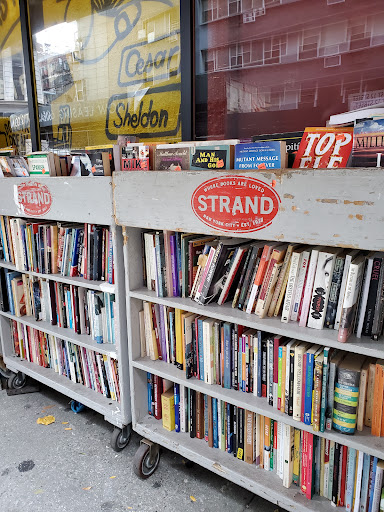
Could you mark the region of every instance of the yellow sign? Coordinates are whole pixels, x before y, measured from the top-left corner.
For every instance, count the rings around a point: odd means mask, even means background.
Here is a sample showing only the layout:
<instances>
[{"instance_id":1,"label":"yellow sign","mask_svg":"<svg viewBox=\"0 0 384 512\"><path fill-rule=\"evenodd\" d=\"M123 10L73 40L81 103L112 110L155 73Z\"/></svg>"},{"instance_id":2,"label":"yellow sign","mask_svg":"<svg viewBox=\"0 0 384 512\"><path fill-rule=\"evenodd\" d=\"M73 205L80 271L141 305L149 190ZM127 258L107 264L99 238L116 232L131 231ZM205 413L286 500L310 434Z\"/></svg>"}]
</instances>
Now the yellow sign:
<instances>
[{"instance_id":1,"label":"yellow sign","mask_svg":"<svg viewBox=\"0 0 384 512\"><path fill-rule=\"evenodd\" d=\"M1 51L7 48L12 48L12 55L21 51L21 36L19 12L19 2L12 0L0 0L0 51Z\"/></svg>"},{"instance_id":2,"label":"yellow sign","mask_svg":"<svg viewBox=\"0 0 384 512\"><path fill-rule=\"evenodd\" d=\"M118 135L134 135L146 140L176 141L181 139L180 113L181 95L180 52L180 0L147 0L115 1L69 0L63 3L52 0L43 0L44 30L34 35L34 43L42 81L42 95L46 104L50 104L50 113L44 112L47 122L42 122L41 109L40 118L43 139L48 136L54 148L83 148L87 146L104 144L117 139Z\"/></svg>"}]
</instances>

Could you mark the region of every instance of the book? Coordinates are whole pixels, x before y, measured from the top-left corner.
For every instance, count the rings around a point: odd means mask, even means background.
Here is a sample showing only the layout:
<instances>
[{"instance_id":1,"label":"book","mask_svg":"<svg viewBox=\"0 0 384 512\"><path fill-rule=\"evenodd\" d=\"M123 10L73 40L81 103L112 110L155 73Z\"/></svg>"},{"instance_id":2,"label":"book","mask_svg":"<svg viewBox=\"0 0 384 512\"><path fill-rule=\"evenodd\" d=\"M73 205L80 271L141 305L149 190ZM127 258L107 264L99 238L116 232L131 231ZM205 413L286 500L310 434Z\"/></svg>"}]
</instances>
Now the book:
<instances>
[{"instance_id":1,"label":"book","mask_svg":"<svg viewBox=\"0 0 384 512\"><path fill-rule=\"evenodd\" d=\"M372 358L366 358L361 368L360 380L359 387L358 404L357 417L357 425L356 427L358 431L362 431L364 426L365 409L367 394L368 381L369 367L372 362Z\"/></svg>"},{"instance_id":2,"label":"book","mask_svg":"<svg viewBox=\"0 0 384 512\"><path fill-rule=\"evenodd\" d=\"M185 146L169 144L159 144L155 149L155 162L154 169L159 171L163 170L174 171L189 170L190 164L191 146Z\"/></svg>"},{"instance_id":3,"label":"book","mask_svg":"<svg viewBox=\"0 0 384 512\"><path fill-rule=\"evenodd\" d=\"M312 127L305 129L301 142L294 161L293 168L330 168L347 167L348 160L352 149L352 144L353 128L336 128Z\"/></svg>"},{"instance_id":4,"label":"book","mask_svg":"<svg viewBox=\"0 0 384 512\"><path fill-rule=\"evenodd\" d=\"M361 338L366 311L369 291L371 280L373 265L373 253L369 253L366 257L364 273L363 274L360 297L357 310L356 317L356 337ZM378 273L377 277L380 275Z\"/></svg>"},{"instance_id":5,"label":"book","mask_svg":"<svg viewBox=\"0 0 384 512\"><path fill-rule=\"evenodd\" d=\"M338 330L339 328L343 304L349 271L350 264L353 259L357 256L359 252L358 250L353 250L355 251L350 251L346 254L344 267L342 279L340 287L339 296L337 306L336 315L334 321L334 329Z\"/></svg>"},{"instance_id":6,"label":"book","mask_svg":"<svg viewBox=\"0 0 384 512\"><path fill-rule=\"evenodd\" d=\"M190 162L190 170L227 170L233 168L233 146L227 145L211 145L208 141L205 145L201 146L191 147Z\"/></svg>"},{"instance_id":7,"label":"book","mask_svg":"<svg viewBox=\"0 0 384 512\"><path fill-rule=\"evenodd\" d=\"M372 435L380 437L382 434L383 408L384 399L383 395L384 385L384 359L376 360L375 374L373 395L373 406L372 423L372 427L371 431Z\"/></svg>"},{"instance_id":8,"label":"book","mask_svg":"<svg viewBox=\"0 0 384 512\"><path fill-rule=\"evenodd\" d=\"M149 146L142 143L128 143L124 144L116 144L113 148L113 152L116 171L146 171L150 170L150 153Z\"/></svg>"},{"instance_id":9,"label":"book","mask_svg":"<svg viewBox=\"0 0 384 512\"><path fill-rule=\"evenodd\" d=\"M163 428L169 431L175 430L175 398L173 386L165 392L161 394L162 419Z\"/></svg>"},{"instance_id":10,"label":"book","mask_svg":"<svg viewBox=\"0 0 384 512\"><path fill-rule=\"evenodd\" d=\"M313 287L312 296L308 318L307 325L309 327L317 329L322 329L324 325L328 300L336 257L340 249L336 248L328 248L319 252L315 277Z\"/></svg>"},{"instance_id":11,"label":"book","mask_svg":"<svg viewBox=\"0 0 384 512\"><path fill-rule=\"evenodd\" d=\"M250 283L250 289L251 291L246 310L247 313L252 313L254 309L260 288L263 282L264 277L267 269L269 260L273 250L277 243L269 243L264 246L259 264L254 278L253 283Z\"/></svg>"},{"instance_id":12,"label":"book","mask_svg":"<svg viewBox=\"0 0 384 512\"><path fill-rule=\"evenodd\" d=\"M29 168L29 172L31 176L37 175L57 176L56 168L56 164L55 160L59 158L58 156L51 152L35 152L26 156Z\"/></svg>"},{"instance_id":13,"label":"book","mask_svg":"<svg viewBox=\"0 0 384 512\"><path fill-rule=\"evenodd\" d=\"M257 135L252 137L252 142L264 142L274 140L281 141L285 141L286 146L287 160L287 167L290 168L292 167L295 157L296 153L298 150L303 134L302 130L301 132L292 132L280 133Z\"/></svg>"},{"instance_id":14,"label":"book","mask_svg":"<svg viewBox=\"0 0 384 512\"><path fill-rule=\"evenodd\" d=\"M350 264L347 277L345 295L343 300L343 304L338 335L338 341L342 342L346 342L353 331L356 309L363 276L365 259L365 255L361 254L354 259Z\"/></svg>"},{"instance_id":15,"label":"book","mask_svg":"<svg viewBox=\"0 0 384 512\"><path fill-rule=\"evenodd\" d=\"M357 416L358 398L361 368L366 357L351 353L347 355L338 366L337 376L335 382L335 391L333 409L333 415L332 424L334 429L347 434L352 434L355 432Z\"/></svg>"},{"instance_id":16,"label":"book","mask_svg":"<svg viewBox=\"0 0 384 512\"><path fill-rule=\"evenodd\" d=\"M304 247L300 247L293 250L291 258L285 293L284 302L282 310L281 322L288 323L290 319L294 301L298 275L300 268L300 263L301 255L305 249Z\"/></svg>"},{"instance_id":17,"label":"book","mask_svg":"<svg viewBox=\"0 0 384 512\"><path fill-rule=\"evenodd\" d=\"M382 154L384 130L384 119L370 119L361 121L355 123L353 134L353 146L351 158L351 167L381 167L384 165L384 161L382 158Z\"/></svg>"},{"instance_id":18,"label":"book","mask_svg":"<svg viewBox=\"0 0 384 512\"><path fill-rule=\"evenodd\" d=\"M285 141L273 140L268 141L262 141L235 145L235 153L234 168L239 170L252 169L279 169L287 167L287 160L286 145Z\"/></svg>"},{"instance_id":19,"label":"book","mask_svg":"<svg viewBox=\"0 0 384 512\"><path fill-rule=\"evenodd\" d=\"M337 310L339 296L343 274L345 262L346 255L342 253L336 256L329 293L327 308L326 307L324 326L328 328L333 329L335 321Z\"/></svg>"},{"instance_id":20,"label":"book","mask_svg":"<svg viewBox=\"0 0 384 512\"><path fill-rule=\"evenodd\" d=\"M383 253L375 253L370 259L372 258L372 268L370 276L370 282L368 285L368 294L366 304L365 314L362 320L362 334L365 336L371 336L373 331L373 325L376 314L376 308L380 307L381 290L383 285L383 279L384 273L382 269L383 263Z\"/></svg>"}]
</instances>

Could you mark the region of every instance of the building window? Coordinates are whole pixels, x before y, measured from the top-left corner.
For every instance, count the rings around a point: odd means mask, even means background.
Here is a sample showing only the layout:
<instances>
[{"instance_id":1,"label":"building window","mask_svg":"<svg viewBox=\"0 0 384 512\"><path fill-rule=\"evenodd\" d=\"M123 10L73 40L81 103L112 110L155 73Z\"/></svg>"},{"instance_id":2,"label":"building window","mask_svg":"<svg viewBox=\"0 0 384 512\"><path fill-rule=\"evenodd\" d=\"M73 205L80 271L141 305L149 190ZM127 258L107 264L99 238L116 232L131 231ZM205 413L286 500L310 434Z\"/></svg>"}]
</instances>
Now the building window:
<instances>
[{"instance_id":1,"label":"building window","mask_svg":"<svg viewBox=\"0 0 384 512\"><path fill-rule=\"evenodd\" d=\"M318 51L320 43L320 30L317 29L313 30L304 30L301 36L301 40L299 52L299 59L301 60L314 58L318 58Z\"/></svg>"},{"instance_id":2,"label":"building window","mask_svg":"<svg viewBox=\"0 0 384 512\"><path fill-rule=\"evenodd\" d=\"M264 40L264 64L271 64L280 63L281 57L285 56L287 52L287 35L281 36L275 36L270 39Z\"/></svg>"},{"instance_id":3,"label":"building window","mask_svg":"<svg viewBox=\"0 0 384 512\"><path fill-rule=\"evenodd\" d=\"M349 49L352 50L368 47L371 45L371 31L367 19L361 19L353 20L349 22L347 39L349 42Z\"/></svg>"},{"instance_id":4,"label":"building window","mask_svg":"<svg viewBox=\"0 0 384 512\"><path fill-rule=\"evenodd\" d=\"M215 52L212 50L203 50L202 53L202 57L204 69L205 73L210 73L215 71L216 70L215 59Z\"/></svg>"},{"instance_id":5,"label":"building window","mask_svg":"<svg viewBox=\"0 0 384 512\"><path fill-rule=\"evenodd\" d=\"M208 23L218 19L218 11L217 0L202 0L201 5L201 22L204 23Z\"/></svg>"},{"instance_id":6,"label":"building window","mask_svg":"<svg viewBox=\"0 0 384 512\"><path fill-rule=\"evenodd\" d=\"M228 0L228 15L233 15L240 14L242 11L241 0Z\"/></svg>"}]
</instances>

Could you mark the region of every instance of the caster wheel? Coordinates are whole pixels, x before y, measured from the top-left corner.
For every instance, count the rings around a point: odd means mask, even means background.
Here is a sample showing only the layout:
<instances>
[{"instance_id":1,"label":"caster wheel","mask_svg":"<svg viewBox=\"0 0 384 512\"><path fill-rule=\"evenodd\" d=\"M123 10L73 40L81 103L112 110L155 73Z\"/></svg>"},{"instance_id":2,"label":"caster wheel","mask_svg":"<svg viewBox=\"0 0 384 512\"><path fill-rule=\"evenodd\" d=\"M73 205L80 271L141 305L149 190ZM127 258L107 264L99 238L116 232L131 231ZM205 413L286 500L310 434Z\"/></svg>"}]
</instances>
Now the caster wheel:
<instances>
[{"instance_id":1,"label":"caster wheel","mask_svg":"<svg viewBox=\"0 0 384 512\"><path fill-rule=\"evenodd\" d=\"M194 467L194 462L189 460L185 460L184 463L186 468L190 469Z\"/></svg>"},{"instance_id":2,"label":"caster wheel","mask_svg":"<svg viewBox=\"0 0 384 512\"><path fill-rule=\"evenodd\" d=\"M129 443L130 439L131 439L132 429L131 425L129 424L122 429L115 427L112 434L111 442L111 446L114 451L119 452L123 450Z\"/></svg>"},{"instance_id":3,"label":"caster wheel","mask_svg":"<svg viewBox=\"0 0 384 512\"><path fill-rule=\"evenodd\" d=\"M74 413L79 413L85 410L86 407L82 404L81 403L74 400L72 400L71 403L71 408Z\"/></svg>"},{"instance_id":4,"label":"caster wheel","mask_svg":"<svg viewBox=\"0 0 384 512\"><path fill-rule=\"evenodd\" d=\"M144 443L140 445L140 446L135 455L134 460L134 471L137 476L142 479L146 479L150 477L156 470L159 464L160 458L160 453L157 449L153 460L151 460L151 447Z\"/></svg>"},{"instance_id":5,"label":"caster wheel","mask_svg":"<svg viewBox=\"0 0 384 512\"><path fill-rule=\"evenodd\" d=\"M25 374L21 372L16 373L18 374L13 374L9 377L7 382L8 386L9 389L13 389L17 390L18 389L22 389L25 385L27 381L27 378Z\"/></svg>"}]
</instances>

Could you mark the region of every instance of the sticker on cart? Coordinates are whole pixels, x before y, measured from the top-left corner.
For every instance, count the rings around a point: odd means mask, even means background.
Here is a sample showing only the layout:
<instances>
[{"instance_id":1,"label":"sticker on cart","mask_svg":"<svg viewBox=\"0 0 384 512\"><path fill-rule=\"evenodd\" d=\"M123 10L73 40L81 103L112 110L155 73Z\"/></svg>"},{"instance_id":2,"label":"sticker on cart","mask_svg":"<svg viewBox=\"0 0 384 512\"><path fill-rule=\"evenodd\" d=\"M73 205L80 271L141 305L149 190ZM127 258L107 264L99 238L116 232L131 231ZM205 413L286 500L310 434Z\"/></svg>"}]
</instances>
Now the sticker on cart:
<instances>
[{"instance_id":1,"label":"sticker on cart","mask_svg":"<svg viewBox=\"0 0 384 512\"><path fill-rule=\"evenodd\" d=\"M239 233L253 232L265 228L270 225L279 211L280 197L273 187L266 183L251 177L226 175L208 180L197 187L192 196L191 205L196 216L205 224L214 229Z\"/></svg>"},{"instance_id":2,"label":"sticker on cart","mask_svg":"<svg viewBox=\"0 0 384 512\"><path fill-rule=\"evenodd\" d=\"M15 185L14 196L15 194L14 200L19 209L21 214L34 217L38 217L46 215L50 211L52 204L52 196L49 188L45 185L38 182L29 181Z\"/></svg>"}]
</instances>

